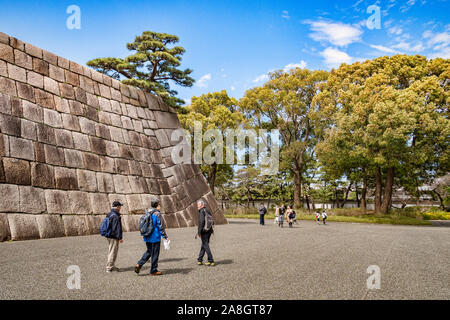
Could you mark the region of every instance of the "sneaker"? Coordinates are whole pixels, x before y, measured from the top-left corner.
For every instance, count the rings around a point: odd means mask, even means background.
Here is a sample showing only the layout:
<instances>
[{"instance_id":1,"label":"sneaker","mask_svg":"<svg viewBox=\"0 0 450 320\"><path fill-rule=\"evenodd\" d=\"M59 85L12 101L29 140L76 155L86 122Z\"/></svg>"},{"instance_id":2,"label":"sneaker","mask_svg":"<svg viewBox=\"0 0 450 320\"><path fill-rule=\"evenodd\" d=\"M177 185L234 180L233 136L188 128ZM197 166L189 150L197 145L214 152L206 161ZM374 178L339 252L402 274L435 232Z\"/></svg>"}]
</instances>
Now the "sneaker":
<instances>
[{"instance_id":1,"label":"sneaker","mask_svg":"<svg viewBox=\"0 0 450 320\"><path fill-rule=\"evenodd\" d=\"M203 265L203 262L201 261L197 261L197 265Z\"/></svg>"},{"instance_id":2,"label":"sneaker","mask_svg":"<svg viewBox=\"0 0 450 320\"><path fill-rule=\"evenodd\" d=\"M138 264L135 266L135 273L139 274L142 266Z\"/></svg>"},{"instance_id":3,"label":"sneaker","mask_svg":"<svg viewBox=\"0 0 450 320\"><path fill-rule=\"evenodd\" d=\"M162 272L158 271L157 271L153 273L150 273L150 275L155 276L162 275Z\"/></svg>"},{"instance_id":4,"label":"sneaker","mask_svg":"<svg viewBox=\"0 0 450 320\"><path fill-rule=\"evenodd\" d=\"M205 265L208 266L215 266L215 263L213 262L206 262Z\"/></svg>"},{"instance_id":5,"label":"sneaker","mask_svg":"<svg viewBox=\"0 0 450 320\"><path fill-rule=\"evenodd\" d=\"M114 266L112 269L112 271L120 272L120 269L119 268Z\"/></svg>"}]
</instances>

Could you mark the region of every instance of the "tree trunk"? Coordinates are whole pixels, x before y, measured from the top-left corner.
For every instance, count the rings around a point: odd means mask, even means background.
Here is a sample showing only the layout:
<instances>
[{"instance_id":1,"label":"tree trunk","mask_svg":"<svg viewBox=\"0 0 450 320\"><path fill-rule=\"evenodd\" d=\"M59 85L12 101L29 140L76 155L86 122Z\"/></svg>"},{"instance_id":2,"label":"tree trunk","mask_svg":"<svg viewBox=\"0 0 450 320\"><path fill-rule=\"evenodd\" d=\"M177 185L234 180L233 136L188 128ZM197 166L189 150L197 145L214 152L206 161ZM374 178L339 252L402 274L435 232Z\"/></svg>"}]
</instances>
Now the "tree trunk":
<instances>
[{"instance_id":1,"label":"tree trunk","mask_svg":"<svg viewBox=\"0 0 450 320\"><path fill-rule=\"evenodd\" d=\"M394 169L395 168L391 167L387 169L387 173L385 187L383 197L383 201L380 209L381 213L385 214L389 213L388 212L392 197L392 193L394 178Z\"/></svg>"},{"instance_id":2,"label":"tree trunk","mask_svg":"<svg viewBox=\"0 0 450 320\"><path fill-rule=\"evenodd\" d=\"M431 191L434 192L437 196L440 202L440 206L443 211L445 211L446 208L445 207L444 202L442 197L436 190L435 188L434 190Z\"/></svg>"},{"instance_id":3,"label":"tree trunk","mask_svg":"<svg viewBox=\"0 0 450 320\"><path fill-rule=\"evenodd\" d=\"M336 206L336 208L340 208L340 204L338 194L338 190L336 186L335 190Z\"/></svg>"},{"instance_id":4,"label":"tree trunk","mask_svg":"<svg viewBox=\"0 0 450 320\"><path fill-rule=\"evenodd\" d=\"M294 170L294 207L297 208L301 208L301 174L300 170Z\"/></svg>"},{"instance_id":5,"label":"tree trunk","mask_svg":"<svg viewBox=\"0 0 450 320\"><path fill-rule=\"evenodd\" d=\"M360 209L360 202L358 188L357 183L355 186L355 195L358 209L359 207Z\"/></svg>"},{"instance_id":6,"label":"tree trunk","mask_svg":"<svg viewBox=\"0 0 450 320\"><path fill-rule=\"evenodd\" d=\"M363 179L363 184L361 192L361 211L364 213L366 213L367 208L366 201L367 185L366 178Z\"/></svg>"},{"instance_id":7,"label":"tree trunk","mask_svg":"<svg viewBox=\"0 0 450 320\"><path fill-rule=\"evenodd\" d=\"M376 168L375 179L376 188L375 191L375 211L376 213L380 213L381 211L382 184L381 172L381 168L379 167Z\"/></svg>"},{"instance_id":8,"label":"tree trunk","mask_svg":"<svg viewBox=\"0 0 450 320\"><path fill-rule=\"evenodd\" d=\"M214 162L211 166L212 166L211 171L211 173L209 177L209 185L212 193L215 195L215 182L217 170L217 163Z\"/></svg>"},{"instance_id":9,"label":"tree trunk","mask_svg":"<svg viewBox=\"0 0 450 320\"><path fill-rule=\"evenodd\" d=\"M305 198L306 196L307 209L310 210L310 205L309 198L306 194Z\"/></svg>"},{"instance_id":10,"label":"tree trunk","mask_svg":"<svg viewBox=\"0 0 450 320\"><path fill-rule=\"evenodd\" d=\"M349 193L351 189L351 187L353 183L354 182L350 182L350 183L347 189L346 190L345 197L342 204L341 203L341 208L344 208L346 201L347 203Z\"/></svg>"}]
</instances>

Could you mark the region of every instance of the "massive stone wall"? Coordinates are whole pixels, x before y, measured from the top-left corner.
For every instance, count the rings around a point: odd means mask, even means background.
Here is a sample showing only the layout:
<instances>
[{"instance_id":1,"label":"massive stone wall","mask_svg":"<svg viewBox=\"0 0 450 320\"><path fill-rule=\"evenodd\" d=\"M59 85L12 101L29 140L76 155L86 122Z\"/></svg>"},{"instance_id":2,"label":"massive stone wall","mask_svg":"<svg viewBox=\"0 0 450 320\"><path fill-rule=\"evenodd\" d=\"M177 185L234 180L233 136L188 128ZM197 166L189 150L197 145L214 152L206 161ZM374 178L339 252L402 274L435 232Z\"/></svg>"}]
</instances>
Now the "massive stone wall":
<instances>
[{"instance_id":1,"label":"massive stone wall","mask_svg":"<svg viewBox=\"0 0 450 320\"><path fill-rule=\"evenodd\" d=\"M122 223L125 231L137 231L140 216L153 194L161 199L163 217L167 226L172 227L194 226L197 222L196 201L202 197L206 200L218 224L227 222L197 165L175 165L171 160L171 151L175 142L170 141L171 132L180 126L175 110L163 103L162 99L143 92L102 74L0 32L0 240L12 239L17 240L95 234L114 199L124 203Z\"/></svg>"}]
</instances>

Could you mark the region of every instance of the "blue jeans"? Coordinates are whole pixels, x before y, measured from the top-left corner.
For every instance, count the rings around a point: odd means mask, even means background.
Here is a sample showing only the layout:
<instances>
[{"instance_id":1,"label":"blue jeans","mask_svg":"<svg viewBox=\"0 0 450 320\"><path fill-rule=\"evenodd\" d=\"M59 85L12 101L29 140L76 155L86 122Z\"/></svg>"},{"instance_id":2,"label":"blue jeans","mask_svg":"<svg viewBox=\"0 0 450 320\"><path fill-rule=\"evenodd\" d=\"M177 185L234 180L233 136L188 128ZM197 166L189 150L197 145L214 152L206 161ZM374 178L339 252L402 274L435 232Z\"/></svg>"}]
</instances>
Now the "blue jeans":
<instances>
[{"instance_id":1,"label":"blue jeans","mask_svg":"<svg viewBox=\"0 0 450 320\"><path fill-rule=\"evenodd\" d=\"M158 262L160 251L160 242L153 243L147 242L146 243L147 251L143 254L142 258L139 260L138 264L142 267L150 258L151 256L151 268L150 273L154 273L157 272Z\"/></svg>"},{"instance_id":2,"label":"blue jeans","mask_svg":"<svg viewBox=\"0 0 450 320\"><path fill-rule=\"evenodd\" d=\"M264 214L260 214L260 224L263 225L264 225Z\"/></svg>"}]
</instances>

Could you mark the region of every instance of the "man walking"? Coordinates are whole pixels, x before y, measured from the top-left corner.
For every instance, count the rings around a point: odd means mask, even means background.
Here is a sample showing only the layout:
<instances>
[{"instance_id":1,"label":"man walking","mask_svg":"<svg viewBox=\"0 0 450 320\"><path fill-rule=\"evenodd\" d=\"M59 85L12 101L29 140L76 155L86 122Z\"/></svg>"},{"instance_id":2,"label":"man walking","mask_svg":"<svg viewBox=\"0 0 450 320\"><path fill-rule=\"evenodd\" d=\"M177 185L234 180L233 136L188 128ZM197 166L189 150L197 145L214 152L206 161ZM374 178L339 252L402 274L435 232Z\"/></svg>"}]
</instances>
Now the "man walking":
<instances>
[{"instance_id":1,"label":"man walking","mask_svg":"<svg viewBox=\"0 0 450 320\"><path fill-rule=\"evenodd\" d=\"M210 238L213 232L212 224L213 225L212 215L206 207L204 200L198 200L197 205L199 212L199 216L198 231L197 235L201 238L202 244L198 259L198 265L203 265L203 258L206 252L209 261L204 264L207 266L213 266L215 265L213 257L210 248L209 244Z\"/></svg>"},{"instance_id":2,"label":"man walking","mask_svg":"<svg viewBox=\"0 0 450 320\"><path fill-rule=\"evenodd\" d=\"M263 203L261 203L260 206L259 210L260 218L260 225L264 226L264 217L267 212L267 210Z\"/></svg>"},{"instance_id":3,"label":"man walking","mask_svg":"<svg viewBox=\"0 0 450 320\"><path fill-rule=\"evenodd\" d=\"M108 259L106 269L108 273L115 271L119 271L119 268L115 267L115 262L118 254L119 244L123 242L122 235L122 229L120 211L123 205L118 201L114 201L112 205L112 209L107 215L107 220L108 218L111 230L110 234L107 238L108 243L109 247L108 254Z\"/></svg>"},{"instance_id":4,"label":"man walking","mask_svg":"<svg viewBox=\"0 0 450 320\"><path fill-rule=\"evenodd\" d=\"M150 236L144 236L143 238L147 249L135 267L135 271L138 275L142 267L151 257L151 264L150 275L155 276L162 275L162 272L158 271L158 262L160 251L161 237L167 240L169 239L165 231L165 225L163 220L161 216L160 207L160 200L155 198L151 200L151 209L148 211L150 212L153 226L153 230Z\"/></svg>"}]
</instances>

